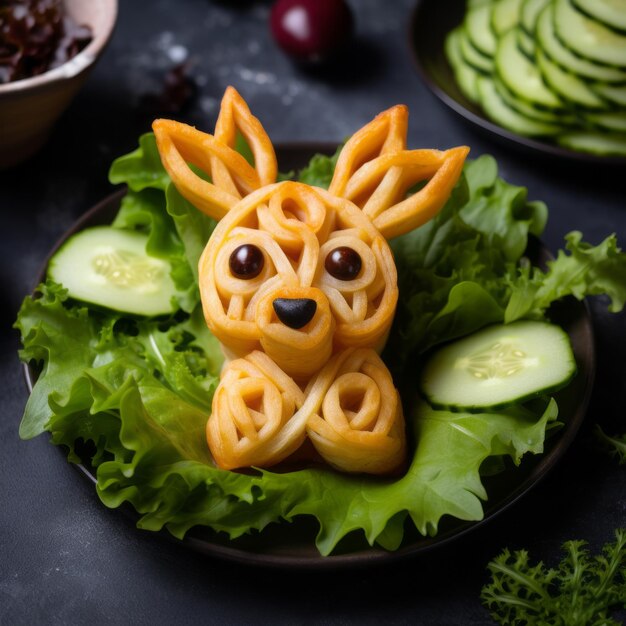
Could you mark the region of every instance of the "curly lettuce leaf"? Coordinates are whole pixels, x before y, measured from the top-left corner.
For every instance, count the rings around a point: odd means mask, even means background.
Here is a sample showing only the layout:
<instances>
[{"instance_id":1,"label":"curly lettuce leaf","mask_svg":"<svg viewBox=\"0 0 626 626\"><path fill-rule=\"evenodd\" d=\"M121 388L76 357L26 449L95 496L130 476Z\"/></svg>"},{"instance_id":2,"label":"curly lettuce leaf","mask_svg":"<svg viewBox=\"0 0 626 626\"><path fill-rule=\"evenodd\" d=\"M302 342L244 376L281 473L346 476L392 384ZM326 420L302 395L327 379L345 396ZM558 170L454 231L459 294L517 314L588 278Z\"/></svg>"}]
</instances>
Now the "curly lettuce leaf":
<instances>
[{"instance_id":1,"label":"curly lettuce leaf","mask_svg":"<svg viewBox=\"0 0 626 626\"><path fill-rule=\"evenodd\" d=\"M566 235L566 250L560 250L555 260L549 261L545 272L538 268L532 268L527 264L521 268L518 278L513 282L509 301L505 313L506 323L522 318L540 318L552 303L566 296L572 296L580 300L591 295L606 295L610 300L609 311L618 312L622 310L626 301L626 256L617 245L616 237L612 234L596 246L583 242L581 233L576 230Z\"/></svg>"},{"instance_id":2,"label":"curly lettuce leaf","mask_svg":"<svg viewBox=\"0 0 626 626\"><path fill-rule=\"evenodd\" d=\"M215 220L202 213L181 195L172 183L166 189L166 210L173 219L179 238L183 243L187 261L192 270L196 284L198 279L198 263L201 255L217 223Z\"/></svg>"},{"instance_id":3,"label":"curly lettuce leaf","mask_svg":"<svg viewBox=\"0 0 626 626\"><path fill-rule=\"evenodd\" d=\"M42 364L42 370L38 381L28 399L19 430L20 437L27 439L43 433L54 414L49 402L62 400L71 388L73 383L94 360L94 353L99 343L99 331L85 308L65 310L63 303L67 298L67 292L59 285L49 283L40 288L39 298L25 298L19 313L16 325L21 333L23 347L19 357L25 362L33 362ZM64 356L60 358L61 350Z\"/></svg>"},{"instance_id":4,"label":"curly lettuce leaf","mask_svg":"<svg viewBox=\"0 0 626 626\"><path fill-rule=\"evenodd\" d=\"M508 260L517 261L526 249L528 232L538 237L544 231L548 216L547 206L540 201L528 202L526 188L511 185L497 177L497 165L494 158L486 155L468 163L463 171L469 188L469 200L458 212L463 221L485 237L487 245L501 249Z\"/></svg>"},{"instance_id":5,"label":"curly lettuce leaf","mask_svg":"<svg viewBox=\"0 0 626 626\"><path fill-rule=\"evenodd\" d=\"M146 251L149 255L167 259L180 255L184 252L184 247L180 239L177 235L173 221L166 211L165 198L162 191L153 189L145 189L139 192L128 191L122 199L120 208L112 225L117 228L144 231L148 236L148 242L146 246Z\"/></svg>"},{"instance_id":6,"label":"curly lettuce leaf","mask_svg":"<svg viewBox=\"0 0 626 626\"><path fill-rule=\"evenodd\" d=\"M119 382L123 382L126 376L136 376L157 372L164 384L173 389L184 399L195 402L208 411L223 359L219 343L210 333L203 322L201 308L181 321L128 320L115 313L95 312L67 301L67 292L56 284L49 282L39 287L39 297L27 297L23 302L16 325L22 336L23 349L20 354L23 361L43 364L41 372L29 398L20 427L20 437L31 438L50 428L50 422L55 416L55 408L74 401L74 387L86 372L113 364L111 372L124 372L123 368L132 368L132 372L120 373Z\"/></svg>"},{"instance_id":7,"label":"curly lettuce leaf","mask_svg":"<svg viewBox=\"0 0 626 626\"><path fill-rule=\"evenodd\" d=\"M341 151L342 145L340 145L334 154L330 156L319 154L314 155L307 166L298 172L298 181L313 186L321 187L327 189L330 185L334 172L337 160Z\"/></svg>"},{"instance_id":8,"label":"curly lettuce leaf","mask_svg":"<svg viewBox=\"0 0 626 626\"><path fill-rule=\"evenodd\" d=\"M126 183L132 191L138 192L150 188L165 191L170 182L170 178L161 162L156 143L156 139L153 133L146 133L139 138L139 147L134 151L115 160L112 165L109 172L109 179L112 184Z\"/></svg>"},{"instance_id":9,"label":"curly lettuce leaf","mask_svg":"<svg viewBox=\"0 0 626 626\"><path fill-rule=\"evenodd\" d=\"M526 452L542 453L547 423L555 421L557 414L556 404L552 399L540 417L521 407L481 414L454 413L434 410L425 403L417 403L412 418L416 450L407 473L391 485L362 479L356 481L340 474L328 474L318 482L301 478L313 493L290 512L289 516L306 513L315 515L320 523L317 545L322 554L329 554L341 539L351 531L362 529L370 545L383 537L386 549L398 548L403 538L403 526L395 524L388 529L389 521L400 515L408 514L421 534L436 535L440 518L448 514L462 520L479 520L484 516L480 500L487 500L487 494L481 481L479 470L482 461L491 455L509 455L517 465ZM331 516L327 512L329 500L335 510ZM354 490L354 482L360 483L358 491Z\"/></svg>"}]
</instances>

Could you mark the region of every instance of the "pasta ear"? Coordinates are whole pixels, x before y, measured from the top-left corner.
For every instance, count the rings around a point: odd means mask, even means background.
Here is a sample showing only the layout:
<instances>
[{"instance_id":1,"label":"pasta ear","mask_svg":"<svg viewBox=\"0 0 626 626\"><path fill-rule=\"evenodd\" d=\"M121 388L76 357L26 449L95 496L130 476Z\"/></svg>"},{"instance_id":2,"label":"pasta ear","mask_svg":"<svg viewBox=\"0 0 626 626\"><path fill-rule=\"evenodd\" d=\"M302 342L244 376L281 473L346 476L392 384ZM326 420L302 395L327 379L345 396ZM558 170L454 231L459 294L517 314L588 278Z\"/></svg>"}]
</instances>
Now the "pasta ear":
<instances>
[{"instance_id":1,"label":"pasta ear","mask_svg":"<svg viewBox=\"0 0 626 626\"><path fill-rule=\"evenodd\" d=\"M400 200L388 207L386 200L377 204L373 200L367 208L375 226L387 240L404 234L420 226L436 216L446 203L462 172L465 159L469 151L469 147L461 146L442 152L431 150L417 150L399 154L398 162L406 158L409 163L402 167L402 174L390 194ZM429 180L424 186L407 197L408 191L425 180Z\"/></svg>"},{"instance_id":2,"label":"pasta ear","mask_svg":"<svg viewBox=\"0 0 626 626\"><path fill-rule=\"evenodd\" d=\"M158 119L152 123L162 163L180 193L200 210L216 219L221 219L241 198L266 185L275 182L277 173L276 157L269 138L259 122L252 114L240 95L232 88L228 88L224 97L214 136L201 132L188 125L169 120ZM234 148L238 131L243 135L254 155L255 165L251 165ZM196 166L206 177L197 174L189 165Z\"/></svg>"},{"instance_id":3,"label":"pasta ear","mask_svg":"<svg viewBox=\"0 0 626 626\"><path fill-rule=\"evenodd\" d=\"M254 159L254 167L259 178L260 186L264 186L276 182L277 174L277 161L274 149L270 139L259 120L252 114L244 99L233 87L229 85L222 100L220 111L215 130L215 138L231 148L235 148L238 132L243 137L251 149ZM214 172L214 184L221 186L228 184L227 180L221 181L221 176L225 173L230 179L230 173L221 168Z\"/></svg>"},{"instance_id":4,"label":"pasta ear","mask_svg":"<svg viewBox=\"0 0 626 626\"><path fill-rule=\"evenodd\" d=\"M355 134L345 145L339 157L329 191L335 195L348 199L360 207L386 239L403 234L421 225L436 215L446 202L461 173L464 161L469 149L463 146L446 151L430 150L405 150L408 115L406 107L396 106L381 114ZM428 181L417 191L411 194L416 185Z\"/></svg>"},{"instance_id":5,"label":"pasta ear","mask_svg":"<svg viewBox=\"0 0 626 626\"><path fill-rule=\"evenodd\" d=\"M340 197L347 197L345 194L350 180L362 165L382 155L398 152L405 149L408 124L408 110L406 106L397 105L379 114L369 123L354 134L347 142L343 148L338 159L332 181L329 187L329 192Z\"/></svg>"}]
</instances>

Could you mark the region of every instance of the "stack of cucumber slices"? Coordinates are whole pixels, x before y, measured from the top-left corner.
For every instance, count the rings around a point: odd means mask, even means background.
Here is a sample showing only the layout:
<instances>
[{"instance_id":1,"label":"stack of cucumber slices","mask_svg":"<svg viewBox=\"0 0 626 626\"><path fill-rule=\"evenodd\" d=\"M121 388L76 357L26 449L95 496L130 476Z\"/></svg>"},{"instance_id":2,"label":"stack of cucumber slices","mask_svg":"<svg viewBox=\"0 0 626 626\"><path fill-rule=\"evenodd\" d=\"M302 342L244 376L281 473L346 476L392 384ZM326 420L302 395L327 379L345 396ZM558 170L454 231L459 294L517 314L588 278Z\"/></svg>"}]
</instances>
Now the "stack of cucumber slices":
<instances>
[{"instance_id":1,"label":"stack of cucumber slices","mask_svg":"<svg viewBox=\"0 0 626 626\"><path fill-rule=\"evenodd\" d=\"M480 105L488 117L500 125L520 135L549 139L566 148L603 155L626 156L626 0L469 0L464 22L449 34L446 40L446 54L461 90L468 99Z\"/></svg>"}]
</instances>

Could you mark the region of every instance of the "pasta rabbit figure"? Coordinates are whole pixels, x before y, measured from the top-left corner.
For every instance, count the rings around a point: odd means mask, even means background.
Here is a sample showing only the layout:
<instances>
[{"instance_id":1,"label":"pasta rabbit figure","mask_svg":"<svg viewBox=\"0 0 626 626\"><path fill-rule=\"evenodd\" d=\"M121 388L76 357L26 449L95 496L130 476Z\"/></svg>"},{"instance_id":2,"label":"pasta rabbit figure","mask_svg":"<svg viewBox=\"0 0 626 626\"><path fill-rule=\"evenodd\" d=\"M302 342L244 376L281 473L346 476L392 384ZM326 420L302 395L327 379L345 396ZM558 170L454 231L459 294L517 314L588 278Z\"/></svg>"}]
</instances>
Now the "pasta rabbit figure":
<instances>
[{"instance_id":1,"label":"pasta rabbit figure","mask_svg":"<svg viewBox=\"0 0 626 626\"><path fill-rule=\"evenodd\" d=\"M406 149L408 112L405 106L393 106L357 132L343 147L328 191L293 181L276 182L277 164L271 141L240 95L231 86L224 95L214 136L174 121L156 120L153 125L162 162L180 193L202 211L219 221L199 261L199 285L206 324L222 345L226 360L207 424L207 441L215 461L221 468L268 467L283 460L298 449L308 437L324 460L341 471L381 474L401 467L406 453L404 420L397 390L379 354L389 333L398 299L397 274L387 239L405 233L432 218L443 207L460 175L469 148L459 147L444 151ZM237 131L245 138L254 155L254 167L234 150ZM189 164L207 173L211 183L196 174ZM407 193L419 183L423 186L414 194Z\"/></svg>"}]
</instances>

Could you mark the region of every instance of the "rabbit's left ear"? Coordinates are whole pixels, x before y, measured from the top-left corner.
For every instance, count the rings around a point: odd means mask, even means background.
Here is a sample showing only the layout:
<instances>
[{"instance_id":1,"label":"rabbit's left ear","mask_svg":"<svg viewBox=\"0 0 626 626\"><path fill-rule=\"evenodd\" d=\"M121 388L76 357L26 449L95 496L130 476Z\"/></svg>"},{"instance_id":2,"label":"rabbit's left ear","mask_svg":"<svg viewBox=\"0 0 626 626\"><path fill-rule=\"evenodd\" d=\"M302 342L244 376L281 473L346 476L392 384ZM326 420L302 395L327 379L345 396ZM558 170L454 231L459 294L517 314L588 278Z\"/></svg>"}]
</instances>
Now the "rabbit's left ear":
<instances>
[{"instance_id":1,"label":"rabbit's left ear","mask_svg":"<svg viewBox=\"0 0 626 626\"><path fill-rule=\"evenodd\" d=\"M460 176L469 148L462 146L445 151L433 150L405 150L408 112L405 106L396 106L382 113L352 136L341 151L329 190L334 195L349 199L362 209L385 238L389 239L416 228L432 218L443 207Z\"/></svg>"},{"instance_id":2,"label":"rabbit's left ear","mask_svg":"<svg viewBox=\"0 0 626 626\"><path fill-rule=\"evenodd\" d=\"M254 168L258 177L260 187L276 182L277 174L277 161L274 149L270 139L259 120L252 114L246 102L233 87L229 86L226 90L221 103L221 107L214 134L215 139L235 150L237 136L239 132L250 148L254 159ZM237 193L237 188L232 172L218 158L213 160L213 182L221 188L230 187Z\"/></svg>"},{"instance_id":3,"label":"rabbit's left ear","mask_svg":"<svg viewBox=\"0 0 626 626\"><path fill-rule=\"evenodd\" d=\"M242 198L259 188L275 182L277 175L277 161L271 141L257 118L252 115L246 103L233 87L229 87L224 94L214 136L201 132L190 126L170 120L155 120L153 126L161 161L179 192L196 207L213 218L220 219ZM251 165L234 148L239 132L250 147L255 165ZM205 173L206 177L197 174L197 170ZM190 165L197 167L195 172Z\"/></svg>"}]
</instances>

